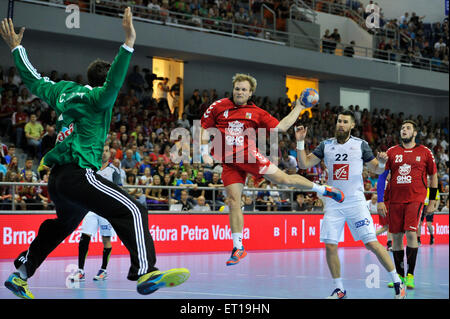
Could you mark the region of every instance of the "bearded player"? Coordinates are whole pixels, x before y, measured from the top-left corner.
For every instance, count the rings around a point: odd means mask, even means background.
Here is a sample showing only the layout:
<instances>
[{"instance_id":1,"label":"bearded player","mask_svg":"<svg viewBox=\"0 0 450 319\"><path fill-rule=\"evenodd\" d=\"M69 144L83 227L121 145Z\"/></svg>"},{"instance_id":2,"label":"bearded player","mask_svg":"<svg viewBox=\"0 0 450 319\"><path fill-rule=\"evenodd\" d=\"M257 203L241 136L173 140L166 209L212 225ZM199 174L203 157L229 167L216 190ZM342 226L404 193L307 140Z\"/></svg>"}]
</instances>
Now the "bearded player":
<instances>
[{"instance_id":1,"label":"bearded player","mask_svg":"<svg viewBox=\"0 0 450 319\"><path fill-rule=\"evenodd\" d=\"M361 139L351 136L351 131L355 125L355 119L352 111L344 111L338 114L335 132L335 137L321 142L312 153L307 155L304 149L304 140L308 130L301 125L296 131L298 158L300 168L305 169L319 164L322 159L330 173L328 177L328 184L337 187L343 191L346 199L344 203L337 203L326 199L324 216L320 232L320 240L325 243L327 263L333 280L334 290L328 299L341 299L346 298L347 294L341 277L340 264L338 253L338 244L346 222L355 241L361 240L367 249L375 254L381 264L389 273L395 285L395 299L402 299L406 298L406 290L397 273L388 252L384 248L377 240L373 220L366 204L362 175L364 164L367 163L368 169L377 174L384 173L387 157L386 153L379 152L375 158L367 142Z\"/></svg>"},{"instance_id":2,"label":"bearded player","mask_svg":"<svg viewBox=\"0 0 450 319\"><path fill-rule=\"evenodd\" d=\"M414 272L418 251L417 230L420 216L427 194L427 175L431 181L429 197L429 203L426 210L426 214L432 214L436 208L436 198L438 183L436 163L432 152L426 146L416 144L415 139L418 133L417 124L413 121L407 120L402 123L400 132L401 144L390 148L387 152L388 158L385 169L390 170L389 188L389 232L393 234L393 256L397 272L409 289L415 289ZM403 245L403 238L405 234L407 239L406 258L408 267L406 277L404 263L405 251ZM378 182L384 185L385 181L381 177Z\"/></svg>"},{"instance_id":3,"label":"bearded player","mask_svg":"<svg viewBox=\"0 0 450 319\"><path fill-rule=\"evenodd\" d=\"M223 169L222 178L225 187L230 209L229 217L233 243L233 248L230 259L226 262L227 266L236 265L247 254L243 246L242 239L244 220L241 205L241 196L248 172L258 178L262 177L276 184L289 186L304 190L313 191L339 202L344 200L343 193L338 189L323 185L316 184L299 175L288 175L267 159L256 147L256 133L263 129L266 134L271 130L275 130L275 133L285 132L295 123L304 107L298 99L295 106L286 117L279 121L267 112L256 106L250 99L255 92L257 85L256 78L243 74L236 74L232 79L233 91L232 98L225 98L212 103L201 118L201 152L203 160L206 165L213 165L213 159L210 154L218 161L222 162ZM209 143L210 135L214 135L213 143Z\"/></svg>"}]
</instances>

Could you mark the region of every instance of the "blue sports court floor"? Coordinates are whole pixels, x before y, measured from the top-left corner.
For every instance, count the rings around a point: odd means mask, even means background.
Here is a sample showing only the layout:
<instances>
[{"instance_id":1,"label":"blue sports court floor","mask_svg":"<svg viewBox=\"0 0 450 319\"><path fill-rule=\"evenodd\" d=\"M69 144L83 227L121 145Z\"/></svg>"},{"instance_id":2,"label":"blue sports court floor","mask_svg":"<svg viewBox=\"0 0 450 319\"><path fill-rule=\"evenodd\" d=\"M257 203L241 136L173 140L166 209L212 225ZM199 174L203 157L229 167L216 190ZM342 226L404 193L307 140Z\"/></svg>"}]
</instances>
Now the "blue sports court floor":
<instances>
[{"instance_id":1,"label":"blue sports court floor","mask_svg":"<svg viewBox=\"0 0 450 319\"><path fill-rule=\"evenodd\" d=\"M77 268L77 258L48 258L29 281L29 286L36 299L280 299L323 299L331 293L333 287L326 262L324 249L306 249L283 251L250 251L247 257L239 265L228 267L224 264L229 256L229 252L206 253L158 254L157 266L162 270L170 268L185 267L191 271L191 276L187 282L180 286L168 289L161 289L150 296L141 296L136 292L135 283L126 279L129 263L129 256L112 256L108 268L109 278L103 282L94 282L92 279L101 264L101 256L88 257L86 263L86 281L78 284L70 284L66 279L69 274ZM340 248L341 268L342 275L349 299L393 299L393 290L386 287L390 277L378 262L375 256L364 248ZM449 245L423 245L419 250L415 274L416 280L416 290L408 290L408 299L449 299ZM0 281L4 281L14 269L12 260L0 260ZM0 299L18 299L1 284Z\"/></svg>"}]
</instances>

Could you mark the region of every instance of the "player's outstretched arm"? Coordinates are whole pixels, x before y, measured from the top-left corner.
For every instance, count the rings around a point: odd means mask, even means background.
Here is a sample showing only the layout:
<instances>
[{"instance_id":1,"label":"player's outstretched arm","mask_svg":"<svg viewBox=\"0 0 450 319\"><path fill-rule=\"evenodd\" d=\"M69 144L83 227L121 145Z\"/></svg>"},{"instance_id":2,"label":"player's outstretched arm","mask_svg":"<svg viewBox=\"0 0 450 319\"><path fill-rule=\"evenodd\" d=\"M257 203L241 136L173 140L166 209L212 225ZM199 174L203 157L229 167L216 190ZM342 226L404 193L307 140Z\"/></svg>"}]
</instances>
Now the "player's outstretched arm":
<instances>
[{"instance_id":1,"label":"player's outstretched arm","mask_svg":"<svg viewBox=\"0 0 450 319\"><path fill-rule=\"evenodd\" d=\"M31 63L28 57L25 49L21 44L25 29L23 26L17 34L14 30L14 25L12 19L3 19L1 22L0 33L5 42L11 50L16 68L22 80L31 93L37 96L43 100L53 108L54 108L58 97L65 84L61 82L57 84L46 77L42 77L41 75Z\"/></svg>"},{"instance_id":2,"label":"player's outstretched arm","mask_svg":"<svg viewBox=\"0 0 450 319\"><path fill-rule=\"evenodd\" d=\"M299 126L295 128L295 134L297 142L297 158L298 164L301 169L307 169L316 165L322 160L316 156L312 153L311 153L307 155L306 154L304 147L305 147L304 140L306 136L307 132L307 127Z\"/></svg>"},{"instance_id":3,"label":"player's outstretched arm","mask_svg":"<svg viewBox=\"0 0 450 319\"><path fill-rule=\"evenodd\" d=\"M127 73L133 50L135 49L133 48L136 38L136 33L133 24L132 15L130 7L127 7L124 12L122 22L122 26L125 32L125 41L118 54L112 64L108 72L105 83L102 87L95 88L91 94L91 102L97 110L102 111L112 107L123 84Z\"/></svg>"},{"instance_id":4,"label":"player's outstretched arm","mask_svg":"<svg viewBox=\"0 0 450 319\"><path fill-rule=\"evenodd\" d=\"M131 10L128 6L125 10L124 15L122 21L122 25L125 32L125 45L133 49L136 38L136 34L133 23Z\"/></svg>"},{"instance_id":5,"label":"player's outstretched arm","mask_svg":"<svg viewBox=\"0 0 450 319\"><path fill-rule=\"evenodd\" d=\"M6 19L6 18L2 20L1 24L1 28L0 32L2 37L11 50L20 45L22 40L25 29L25 27L21 28L18 34L16 34L14 30L14 26L11 18Z\"/></svg>"}]
</instances>

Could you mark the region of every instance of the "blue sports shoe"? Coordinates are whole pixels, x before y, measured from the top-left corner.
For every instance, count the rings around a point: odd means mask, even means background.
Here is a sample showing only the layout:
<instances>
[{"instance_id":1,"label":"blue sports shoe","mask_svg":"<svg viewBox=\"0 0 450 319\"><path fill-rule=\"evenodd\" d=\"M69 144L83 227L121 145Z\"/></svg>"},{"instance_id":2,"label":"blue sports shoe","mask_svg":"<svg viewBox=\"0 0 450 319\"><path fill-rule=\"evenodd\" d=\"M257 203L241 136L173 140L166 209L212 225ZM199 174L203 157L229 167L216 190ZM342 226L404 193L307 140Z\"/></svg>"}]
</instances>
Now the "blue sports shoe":
<instances>
[{"instance_id":1,"label":"blue sports shoe","mask_svg":"<svg viewBox=\"0 0 450 319\"><path fill-rule=\"evenodd\" d=\"M231 257L227 260L226 265L229 266L235 265L239 263L241 260L242 259L246 257L247 253L244 248L243 246L242 249L237 249L239 248L234 247L232 251Z\"/></svg>"},{"instance_id":2,"label":"blue sports shoe","mask_svg":"<svg viewBox=\"0 0 450 319\"><path fill-rule=\"evenodd\" d=\"M142 276L138 279L137 285L137 289L138 293L145 295L150 294L154 292L160 288L169 287L174 287L179 285L185 282L189 278L190 274L189 270L185 268L176 268L166 271L162 272L158 270L146 274Z\"/></svg>"},{"instance_id":3,"label":"blue sports shoe","mask_svg":"<svg viewBox=\"0 0 450 319\"><path fill-rule=\"evenodd\" d=\"M343 192L339 189L338 188L326 185L322 185L325 187L325 193L322 195L325 197L331 198L336 201L340 203L342 203L343 202L345 197Z\"/></svg>"},{"instance_id":4,"label":"blue sports shoe","mask_svg":"<svg viewBox=\"0 0 450 319\"><path fill-rule=\"evenodd\" d=\"M21 279L18 272L13 272L8 278L5 282L4 284L6 288L7 288L17 296L24 299L34 299L34 297L30 290L28 289L28 285L26 280Z\"/></svg>"}]
</instances>

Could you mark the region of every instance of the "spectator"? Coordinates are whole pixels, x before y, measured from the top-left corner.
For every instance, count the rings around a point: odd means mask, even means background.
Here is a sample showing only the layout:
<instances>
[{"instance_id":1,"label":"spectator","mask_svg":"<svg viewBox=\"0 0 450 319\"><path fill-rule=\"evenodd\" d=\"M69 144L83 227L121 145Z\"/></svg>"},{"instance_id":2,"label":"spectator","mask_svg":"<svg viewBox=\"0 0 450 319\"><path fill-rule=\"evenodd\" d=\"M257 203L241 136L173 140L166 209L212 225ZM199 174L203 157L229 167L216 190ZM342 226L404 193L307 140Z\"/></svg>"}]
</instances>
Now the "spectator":
<instances>
[{"instance_id":1,"label":"spectator","mask_svg":"<svg viewBox=\"0 0 450 319\"><path fill-rule=\"evenodd\" d=\"M17 191L19 195L26 204L26 210L37 210L42 208L42 205L37 206L41 201L37 199L36 186L26 185L17 187ZM21 180L22 183L33 183L37 181L34 175L35 173L30 170L26 170L24 174L22 175Z\"/></svg>"},{"instance_id":2,"label":"spectator","mask_svg":"<svg viewBox=\"0 0 450 319\"><path fill-rule=\"evenodd\" d=\"M182 211L188 211L192 210L193 206L193 205L188 199L188 191L186 190L181 190L180 195L180 197L177 203L182 205L181 210Z\"/></svg>"},{"instance_id":3,"label":"spectator","mask_svg":"<svg viewBox=\"0 0 450 319\"><path fill-rule=\"evenodd\" d=\"M125 173L129 174L133 168L138 167L139 163L133 157L133 152L131 149L127 149L125 153L125 157L121 162L121 166Z\"/></svg>"},{"instance_id":4,"label":"spectator","mask_svg":"<svg viewBox=\"0 0 450 319\"><path fill-rule=\"evenodd\" d=\"M112 164L120 171L121 179L121 185L119 186L125 185L126 181L126 174L125 170L121 167L121 162L118 158L114 158L116 159L113 159Z\"/></svg>"},{"instance_id":5,"label":"spectator","mask_svg":"<svg viewBox=\"0 0 450 319\"><path fill-rule=\"evenodd\" d=\"M24 128L25 136L27 139L28 145L30 148L30 152L32 157L34 157L39 154L43 135L44 135L44 129L41 123L37 122L37 119L36 114L31 114L30 119L30 121L26 124Z\"/></svg>"},{"instance_id":6,"label":"spectator","mask_svg":"<svg viewBox=\"0 0 450 319\"><path fill-rule=\"evenodd\" d=\"M329 53L333 54L334 53L334 49L333 48L335 47L334 43L330 41L332 38L328 29L327 28L324 35L322 38L322 52L325 53Z\"/></svg>"},{"instance_id":7,"label":"spectator","mask_svg":"<svg viewBox=\"0 0 450 319\"><path fill-rule=\"evenodd\" d=\"M334 54L337 47L337 44L341 42L341 35L339 33L337 28L335 28L333 32L330 36L330 39L334 41L331 46L331 51L330 53Z\"/></svg>"},{"instance_id":8,"label":"spectator","mask_svg":"<svg viewBox=\"0 0 450 319\"><path fill-rule=\"evenodd\" d=\"M146 198L142 190L142 188L138 187L138 182L135 174L131 173L127 173L129 174L126 174L126 181L124 185L129 186L136 186L134 187L126 188L126 191L138 201L142 204L146 206Z\"/></svg>"},{"instance_id":9,"label":"spectator","mask_svg":"<svg viewBox=\"0 0 450 319\"><path fill-rule=\"evenodd\" d=\"M197 184L194 184L190 179L189 181L189 176L187 172L182 172L181 174L181 178L177 180L175 187L176 186L182 186L186 188L198 187L197 186ZM175 189L175 199L179 201L180 199L181 193L181 189L177 189L176 191Z\"/></svg>"},{"instance_id":10,"label":"spectator","mask_svg":"<svg viewBox=\"0 0 450 319\"><path fill-rule=\"evenodd\" d=\"M206 190L200 190L196 188L199 187L208 187L208 183L205 180L203 171L198 171L196 176L194 180L192 182L198 186L196 187L194 187L190 192L190 196L191 194L193 201L194 199L194 203L197 202L199 197L203 197L204 198Z\"/></svg>"},{"instance_id":11,"label":"spectator","mask_svg":"<svg viewBox=\"0 0 450 319\"><path fill-rule=\"evenodd\" d=\"M205 199L204 196L199 196L197 199L197 203L192 209L192 211L199 212L206 212L211 211L209 204L207 204Z\"/></svg>"},{"instance_id":12,"label":"spectator","mask_svg":"<svg viewBox=\"0 0 450 319\"><path fill-rule=\"evenodd\" d=\"M24 128L26 124L28 121L28 117L27 113L24 112L24 109L22 104L17 104L16 111L12 114L12 118L11 123L13 128L12 132L15 138L15 145L20 148L23 147L22 142L22 141L24 134Z\"/></svg>"},{"instance_id":13,"label":"spectator","mask_svg":"<svg viewBox=\"0 0 450 319\"><path fill-rule=\"evenodd\" d=\"M165 76L164 80L158 83L156 93L156 97L158 105L159 110L164 110L168 108L170 111L170 109L167 98L168 93L170 90L168 85L169 79Z\"/></svg>"},{"instance_id":14,"label":"spectator","mask_svg":"<svg viewBox=\"0 0 450 319\"><path fill-rule=\"evenodd\" d=\"M42 138L41 145L41 152L42 156L43 156L56 145L56 137L55 127L51 125L47 125L46 127L46 131Z\"/></svg>"},{"instance_id":15,"label":"spectator","mask_svg":"<svg viewBox=\"0 0 450 319\"><path fill-rule=\"evenodd\" d=\"M305 197L303 193L299 193L296 195L296 199L294 204L293 205L293 211L308 211L309 209L309 208L305 202Z\"/></svg>"},{"instance_id":16,"label":"spectator","mask_svg":"<svg viewBox=\"0 0 450 319\"><path fill-rule=\"evenodd\" d=\"M189 130L191 126L189 120L188 120L186 112L183 112L182 114L182 118L178 120L177 121L177 125L179 125L179 126Z\"/></svg>"},{"instance_id":17,"label":"spectator","mask_svg":"<svg viewBox=\"0 0 450 319\"><path fill-rule=\"evenodd\" d=\"M158 188L146 188L145 193L145 195L147 206L150 210L163 210L165 207L167 203L167 197L164 197L162 194L163 189L161 187L161 179L159 175L155 175L154 174L152 184L151 182L150 186L160 187Z\"/></svg>"},{"instance_id":18,"label":"spectator","mask_svg":"<svg viewBox=\"0 0 450 319\"><path fill-rule=\"evenodd\" d=\"M170 108L171 113L173 114L175 109L179 108L180 106L180 96L182 83L182 79L181 77L177 77L176 79L176 83L172 85L169 92L173 100L172 99L172 104Z\"/></svg>"},{"instance_id":19,"label":"spectator","mask_svg":"<svg viewBox=\"0 0 450 319\"><path fill-rule=\"evenodd\" d=\"M214 190L205 190L205 198L210 205L214 210L218 210L221 206L225 205L224 204L222 193L221 195L219 191L212 189ZM208 185L208 187L213 188L217 188L224 187L224 185L221 179L220 178L220 173L214 172L212 176L212 180L211 181Z\"/></svg>"},{"instance_id":20,"label":"spectator","mask_svg":"<svg viewBox=\"0 0 450 319\"><path fill-rule=\"evenodd\" d=\"M0 136L2 137L7 136L11 136L12 120L12 116L14 112L14 108L12 100L12 98L7 98L9 99L5 99L5 103L1 103L0 104ZM0 78L0 85L2 80ZM0 96L0 102L1 102L1 94Z\"/></svg>"},{"instance_id":21,"label":"spectator","mask_svg":"<svg viewBox=\"0 0 450 319\"><path fill-rule=\"evenodd\" d=\"M355 55L354 45L355 47L355 43L356 42L352 41L350 42L350 46L345 47L344 50L344 56L349 57L353 57L354 53Z\"/></svg>"}]
</instances>

